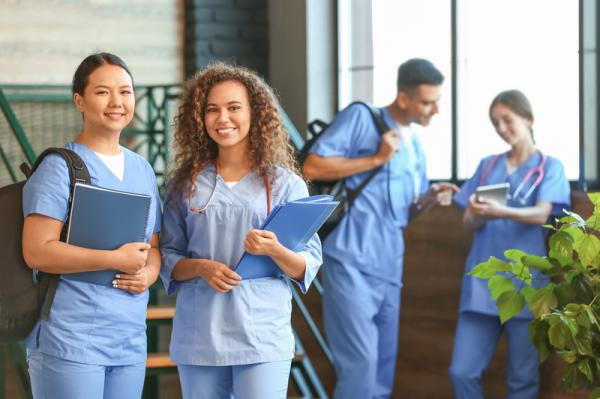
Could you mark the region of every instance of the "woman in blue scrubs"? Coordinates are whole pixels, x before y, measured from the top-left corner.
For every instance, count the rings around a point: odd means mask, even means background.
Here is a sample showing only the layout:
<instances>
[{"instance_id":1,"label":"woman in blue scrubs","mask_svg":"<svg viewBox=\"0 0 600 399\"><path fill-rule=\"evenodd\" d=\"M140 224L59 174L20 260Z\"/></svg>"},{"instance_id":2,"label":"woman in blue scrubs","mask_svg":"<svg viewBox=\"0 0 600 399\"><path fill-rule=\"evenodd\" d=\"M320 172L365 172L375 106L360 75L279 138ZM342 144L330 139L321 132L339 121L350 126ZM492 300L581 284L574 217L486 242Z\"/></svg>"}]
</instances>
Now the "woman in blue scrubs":
<instances>
[{"instance_id":1,"label":"woman in blue scrubs","mask_svg":"<svg viewBox=\"0 0 600 399\"><path fill-rule=\"evenodd\" d=\"M486 280L466 275L472 268L492 256L505 260L503 253L508 249L519 249L534 255L545 255L546 230L541 227L551 215L560 214L562 208L570 206L569 186L560 161L541 152L535 145L532 132L534 117L529 101L521 91L510 90L499 93L490 104L489 115L496 132L511 148L505 153L485 157L480 163L473 177L463 184L454 201L465 210L463 223L475 233L467 262L461 290L459 315L450 370L455 398L468 399L484 398L481 383L482 374L488 366L500 336L504 331L508 342L508 391L507 398L516 399L537 398L539 385L538 354L528 335L528 327L533 315L526 309L505 323L501 324L495 302L491 299ZM506 182L510 183L509 196L506 205L490 200L477 201L474 193L478 186ZM540 278L536 280L534 271L534 279L539 287L548 282Z\"/></svg>"},{"instance_id":2,"label":"woman in blue scrubs","mask_svg":"<svg viewBox=\"0 0 600 399\"><path fill-rule=\"evenodd\" d=\"M165 198L161 244L164 267L160 273L169 294L178 292L170 349L171 358L177 364L184 398L236 398L273 399L286 397L291 361L294 354L294 340L291 325L291 294L288 277L306 291L321 265L321 249L318 235L313 236L301 252L293 252L279 243L274 233L257 229L277 204L308 196L306 184L298 175L293 159L293 150L281 120L270 88L252 72L240 67L214 63L189 80L175 124L176 167ZM251 254L271 257L281 270L282 276L242 280L233 269L245 250Z\"/></svg>"},{"instance_id":3,"label":"woman in blue scrubs","mask_svg":"<svg viewBox=\"0 0 600 399\"><path fill-rule=\"evenodd\" d=\"M93 185L124 191L152 195L151 206L144 242L129 243L110 251L81 248L60 241L60 234L67 215L69 196L69 176L66 162L58 155L47 156L23 188L23 205L25 218L23 234L23 254L28 265L43 272L61 274L48 320L41 320L30 334L27 344L28 363L33 395L37 399L120 399L141 398L145 373L146 349L146 310L148 299L148 288L158 277L161 262L158 247L158 232L160 228L160 203L153 169L143 158L119 145L119 135L133 118L135 103L132 75L120 57L107 53L97 53L85 58L75 72L72 89L74 102L83 117L83 127L79 135L64 147L74 151L82 158L88 168ZM105 269L119 269L112 286L92 284L69 278L70 273L98 271Z\"/></svg>"}]
</instances>

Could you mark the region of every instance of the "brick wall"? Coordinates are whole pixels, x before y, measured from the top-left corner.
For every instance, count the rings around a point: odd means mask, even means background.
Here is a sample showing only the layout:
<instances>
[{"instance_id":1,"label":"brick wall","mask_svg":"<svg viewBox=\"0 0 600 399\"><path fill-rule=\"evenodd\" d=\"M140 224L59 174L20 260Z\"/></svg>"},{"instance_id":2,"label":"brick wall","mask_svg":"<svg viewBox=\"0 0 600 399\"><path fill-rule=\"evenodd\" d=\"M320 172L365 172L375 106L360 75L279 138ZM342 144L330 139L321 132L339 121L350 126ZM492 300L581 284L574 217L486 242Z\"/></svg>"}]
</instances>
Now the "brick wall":
<instances>
[{"instance_id":1,"label":"brick wall","mask_svg":"<svg viewBox=\"0 0 600 399\"><path fill-rule=\"evenodd\" d=\"M185 0L185 75L189 76L212 61L223 61L245 66L255 70L263 76L268 78L268 41L267 0Z\"/></svg>"}]
</instances>

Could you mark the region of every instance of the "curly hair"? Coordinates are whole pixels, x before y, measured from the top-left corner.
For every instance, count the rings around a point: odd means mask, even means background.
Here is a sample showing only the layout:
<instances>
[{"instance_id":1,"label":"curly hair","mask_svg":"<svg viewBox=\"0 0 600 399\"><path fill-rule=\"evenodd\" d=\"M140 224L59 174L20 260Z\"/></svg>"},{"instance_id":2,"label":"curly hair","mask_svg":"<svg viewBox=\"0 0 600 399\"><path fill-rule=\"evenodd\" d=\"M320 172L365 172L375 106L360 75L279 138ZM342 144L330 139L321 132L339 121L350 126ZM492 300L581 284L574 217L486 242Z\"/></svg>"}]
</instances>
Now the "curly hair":
<instances>
[{"instance_id":1,"label":"curly hair","mask_svg":"<svg viewBox=\"0 0 600 399\"><path fill-rule=\"evenodd\" d=\"M182 193L193 189L195 177L208 163L216 161L218 156L218 145L208 134L204 121L208 94L216 84L227 81L237 81L244 85L248 94L251 111L251 120L248 138L248 155L253 161L253 166L261 177L268 177L275 182L275 166L281 166L299 175L294 155L294 149L279 114L274 95L270 87L252 71L244 67L234 66L219 62L209 65L192 77L186 82L181 104L175 120L174 148L175 152L175 167L171 174L170 191Z\"/></svg>"}]
</instances>

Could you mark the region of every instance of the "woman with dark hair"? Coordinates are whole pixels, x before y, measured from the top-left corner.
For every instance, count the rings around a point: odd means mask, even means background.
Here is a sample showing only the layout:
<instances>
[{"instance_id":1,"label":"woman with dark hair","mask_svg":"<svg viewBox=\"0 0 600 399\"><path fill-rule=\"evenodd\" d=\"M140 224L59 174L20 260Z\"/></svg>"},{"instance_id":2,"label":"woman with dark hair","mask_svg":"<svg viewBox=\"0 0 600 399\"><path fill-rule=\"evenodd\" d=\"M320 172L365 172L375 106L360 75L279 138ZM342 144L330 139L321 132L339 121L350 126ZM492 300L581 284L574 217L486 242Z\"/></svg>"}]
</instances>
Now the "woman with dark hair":
<instances>
[{"instance_id":1,"label":"woman with dark hair","mask_svg":"<svg viewBox=\"0 0 600 399\"><path fill-rule=\"evenodd\" d=\"M526 309L502 325L496 306L490 295L487 280L467 275L475 266L493 256L499 259L506 259L503 252L509 249L518 249L530 254L542 256L546 253L545 246L546 231L541 227L548 219L570 205L569 185L559 160L544 154L535 146L532 127L534 119L530 103L523 93L517 90L510 90L499 93L490 104L489 117L499 137L511 147L507 152L485 157L480 163L473 177L468 180L454 198L455 203L465 209L463 223L474 232L473 243L468 257L461 290L460 306L451 365L449 370L456 398L472 399L483 398L481 378L491 359L500 336L505 332L508 343L508 393L506 397L516 399L537 398L539 385L538 354L528 335L528 327L533 315ZM508 195L505 203L488 198L478 198L475 192L478 186L509 183ZM539 287L548 283L533 272L534 287Z\"/></svg>"},{"instance_id":2,"label":"woman with dark hair","mask_svg":"<svg viewBox=\"0 0 600 399\"><path fill-rule=\"evenodd\" d=\"M61 230L66 220L69 206L69 176L66 162L58 155L47 156L24 187L23 204L25 219L23 233L23 254L28 265L42 272L61 274L48 320L39 321L27 340L28 362L33 394L36 399L97 398L137 398L141 396L145 374L146 344L145 321L149 286L157 279L160 267L160 254L158 248L158 232L160 228L160 204L154 172L143 158L119 145L119 135L133 118L135 103L133 80L128 68L119 57L108 53L98 53L86 57L76 70L73 80L73 101L83 117L82 131L64 147L77 153L85 163L89 171L92 184L110 189L150 195L152 199L144 242L128 243L115 250L95 250L75 246L60 241ZM100 271L107 269L118 270L111 287L74 279L75 273Z\"/></svg>"},{"instance_id":3,"label":"woman with dark hair","mask_svg":"<svg viewBox=\"0 0 600 399\"><path fill-rule=\"evenodd\" d=\"M170 349L171 358L177 364L184 398L242 398L273 399L286 397L291 361L294 354L294 341L291 325L291 293L287 281L288 276L306 292L321 263L321 249L318 237L314 235L300 252L294 252L279 243L274 233L258 229L273 207L308 195L306 184L297 174L293 159L293 149L284 128L271 90L259 77L244 68L218 63L207 67L188 81L176 123L175 139L176 165L165 199L161 244L164 266L160 273L169 294L178 292ZM244 250L251 254L269 256L281 270L280 276L242 280L234 269Z\"/></svg>"}]
</instances>

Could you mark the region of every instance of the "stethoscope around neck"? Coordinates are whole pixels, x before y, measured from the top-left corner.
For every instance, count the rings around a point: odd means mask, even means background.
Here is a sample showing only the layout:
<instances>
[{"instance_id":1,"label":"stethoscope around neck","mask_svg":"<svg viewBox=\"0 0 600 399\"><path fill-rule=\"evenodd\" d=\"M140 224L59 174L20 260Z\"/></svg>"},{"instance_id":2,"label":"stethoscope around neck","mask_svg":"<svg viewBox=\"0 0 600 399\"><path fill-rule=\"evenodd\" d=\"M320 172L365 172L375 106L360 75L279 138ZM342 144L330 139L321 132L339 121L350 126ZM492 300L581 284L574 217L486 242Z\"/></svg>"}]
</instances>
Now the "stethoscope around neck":
<instances>
[{"instance_id":1,"label":"stethoscope around neck","mask_svg":"<svg viewBox=\"0 0 600 399\"><path fill-rule=\"evenodd\" d=\"M530 169L525 175L515 190L509 198L514 200L523 205L525 204L527 199L532 195L535 190L541 183L545 175L544 170L547 157L539 150L536 151L541 155L541 159L538 165ZM479 181L479 186L484 185L486 179L494 166L501 157L507 153L502 153L496 155L489 161L481 175ZM527 191L518 198L519 195L523 190L527 182L534 177L535 174L537 176Z\"/></svg>"},{"instance_id":2,"label":"stethoscope around neck","mask_svg":"<svg viewBox=\"0 0 600 399\"><path fill-rule=\"evenodd\" d=\"M217 183L219 172L219 167L216 162L212 162L215 168L215 178L209 198L204 206L200 207L196 207L192 206L192 195L195 188L195 183L196 182L192 181L192 187L189 192L188 202L190 206L189 210L194 213L201 215L204 215L214 196L216 191ZM267 215L269 215L271 211L271 188L270 179L265 175L265 181L267 205Z\"/></svg>"}]
</instances>

